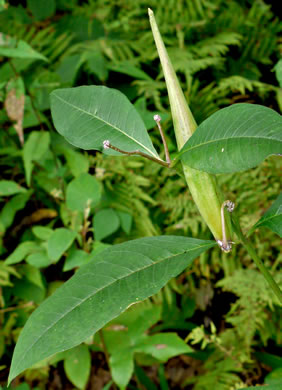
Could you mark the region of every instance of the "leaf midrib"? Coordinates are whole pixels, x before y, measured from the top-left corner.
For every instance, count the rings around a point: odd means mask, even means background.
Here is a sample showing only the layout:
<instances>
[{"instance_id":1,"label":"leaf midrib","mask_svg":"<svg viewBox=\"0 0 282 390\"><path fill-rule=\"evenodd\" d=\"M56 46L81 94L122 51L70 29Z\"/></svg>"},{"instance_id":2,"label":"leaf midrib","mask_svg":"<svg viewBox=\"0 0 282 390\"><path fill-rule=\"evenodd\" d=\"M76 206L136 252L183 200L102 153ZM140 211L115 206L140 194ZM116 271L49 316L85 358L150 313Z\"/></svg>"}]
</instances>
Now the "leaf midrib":
<instances>
[{"instance_id":1,"label":"leaf midrib","mask_svg":"<svg viewBox=\"0 0 282 390\"><path fill-rule=\"evenodd\" d=\"M137 140L132 137L121 129L99 117L96 115L90 113L77 106L74 105L65 100L58 95L54 94L57 98L66 104L75 109L84 113L89 116L94 118L106 124L111 127L112 127L121 133L125 136L129 138L133 141L139 145L143 148L147 150L149 154L158 159L159 159L159 155L155 154L149 149L144 145L142 144Z\"/></svg>"},{"instance_id":2,"label":"leaf midrib","mask_svg":"<svg viewBox=\"0 0 282 390\"><path fill-rule=\"evenodd\" d=\"M50 328L57 324L61 319L65 317L72 311L82 304L94 295L95 295L102 290L107 288L118 281L120 281L132 275L137 272L139 272L151 266L159 263L169 258L173 258L182 254L183 254L197 250L206 246L210 246L212 244L204 244L204 245L196 247L190 250L184 250L184 251L171 256L165 257L162 259L153 263L147 265L138 269L127 275L113 281L104 286L99 289L95 290L94 294L92 293L86 297L78 304L74 306L68 311L64 313L61 317L54 322L47 328L44 331L25 352L20 361L24 360L24 359L27 354L42 337L48 332ZM133 254L137 252L140 256L140 252L129 251ZM18 363L16 367L18 367L20 363ZM124 250L120 252L124 253ZM14 371L16 371L15 368Z\"/></svg>"},{"instance_id":3,"label":"leaf midrib","mask_svg":"<svg viewBox=\"0 0 282 390\"><path fill-rule=\"evenodd\" d=\"M267 222L272 219L275 218L282 216L282 213L278 213L280 214L275 214L269 217L265 217L267 218L261 220L259 224L259 221L257 227L261 226L263 223Z\"/></svg>"},{"instance_id":4,"label":"leaf midrib","mask_svg":"<svg viewBox=\"0 0 282 390\"><path fill-rule=\"evenodd\" d=\"M236 136L238 137L220 138L216 139L207 141L205 143L201 143L191 147L188 149L183 150L183 152L180 151L180 156L187 152L190 152L191 150L199 148L203 146L207 146L209 144L231 140L232 141L243 139L264 139L269 141L273 141L271 140L278 142L282 144L282 142L280 139L265 137L246 136Z\"/></svg>"}]
</instances>

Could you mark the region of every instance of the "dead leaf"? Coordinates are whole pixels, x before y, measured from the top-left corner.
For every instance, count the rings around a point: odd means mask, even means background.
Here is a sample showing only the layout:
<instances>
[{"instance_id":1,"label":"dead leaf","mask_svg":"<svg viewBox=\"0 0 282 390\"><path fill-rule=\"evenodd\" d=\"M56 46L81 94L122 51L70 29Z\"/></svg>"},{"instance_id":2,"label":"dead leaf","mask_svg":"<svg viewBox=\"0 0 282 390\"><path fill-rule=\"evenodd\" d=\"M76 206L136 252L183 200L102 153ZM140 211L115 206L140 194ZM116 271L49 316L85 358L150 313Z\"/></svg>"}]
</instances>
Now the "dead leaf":
<instances>
[{"instance_id":1,"label":"dead leaf","mask_svg":"<svg viewBox=\"0 0 282 390\"><path fill-rule=\"evenodd\" d=\"M17 93L15 88L13 88L7 93L6 98L4 104L8 117L13 121L15 121L14 127L18 135L21 145L25 144L24 143L23 123L24 111L25 95L23 94L17 97Z\"/></svg>"}]
</instances>

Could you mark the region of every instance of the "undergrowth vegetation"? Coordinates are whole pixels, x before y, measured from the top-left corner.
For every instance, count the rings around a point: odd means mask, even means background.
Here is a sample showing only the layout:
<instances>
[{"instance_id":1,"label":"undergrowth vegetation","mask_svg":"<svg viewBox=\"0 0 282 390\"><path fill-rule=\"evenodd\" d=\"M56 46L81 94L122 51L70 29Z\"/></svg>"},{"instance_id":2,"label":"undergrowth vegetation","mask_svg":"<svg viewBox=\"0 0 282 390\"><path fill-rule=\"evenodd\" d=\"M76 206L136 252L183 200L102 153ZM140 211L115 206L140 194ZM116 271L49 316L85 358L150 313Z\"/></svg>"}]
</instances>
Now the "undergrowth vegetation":
<instances>
[{"instance_id":1,"label":"undergrowth vegetation","mask_svg":"<svg viewBox=\"0 0 282 390\"><path fill-rule=\"evenodd\" d=\"M147 17L147 7L153 8L171 59L192 112L199 123L222 107L239 102L263 104L279 112L282 106L281 79L281 23L267 1L150 0L129 1L121 0L54 0L46 2L28 1L0 1L0 170L0 387L6 385L13 349L22 328L33 310L81 267L109 246L136 238L163 235L180 235L209 239L213 239L195 204L183 178L169 170L141 158L105 156L95 151L82 151L71 146L55 131L51 120L49 94L55 89L83 85L104 85L122 91L138 110L157 149L164 158L161 140L153 119L154 114L161 115L171 156L177 152L175 145L166 87ZM23 389L110 389L123 382L128 389L154 389L233 390L259 384L275 384L282 374L281 343L281 306L243 248L235 245L231 253L222 253L218 247L201 254L188 269L151 298L133 306L80 346L58 354L27 370L13 382L12 388ZM236 203L244 232L248 231L275 200L280 189L279 176L281 162L276 155L264 161L260 166L239 174L218 175L218 180L226 198ZM281 284L281 239L270 230L263 228L255 231L253 238L259 256ZM129 345L133 347L125 364L121 356ZM94 192L97 196L91 204L86 203ZM161 347L166 342L170 352L164 352ZM159 345L158 354L151 348L153 344Z\"/></svg>"}]
</instances>

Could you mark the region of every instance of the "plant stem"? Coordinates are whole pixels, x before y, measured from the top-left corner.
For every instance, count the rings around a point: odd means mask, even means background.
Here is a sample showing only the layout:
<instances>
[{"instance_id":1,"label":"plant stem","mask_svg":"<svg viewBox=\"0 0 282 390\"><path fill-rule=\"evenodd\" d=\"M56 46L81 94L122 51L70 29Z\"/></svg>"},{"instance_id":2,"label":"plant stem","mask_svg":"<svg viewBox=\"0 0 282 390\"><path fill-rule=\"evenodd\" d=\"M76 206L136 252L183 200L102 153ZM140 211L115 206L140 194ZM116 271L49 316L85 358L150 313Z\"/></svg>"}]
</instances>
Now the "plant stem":
<instances>
[{"instance_id":1,"label":"plant stem","mask_svg":"<svg viewBox=\"0 0 282 390\"><path fill-rule=\"evenodd\" d=\"M277 284L261 260L258 256L252 244L246 236L244 236L243 232L242 232L238 218L234 216L232 216L232 224L235 232L250 256L256 264L271 288L277 297L280 303L282 303L282 292Z\"/></svg>"},{"instance_id":2,"label":"plant stem","mask_svg":"<svg viewBox=\"0 0 282 390\"><path fill-rule=\"evenodd\" d=\"M25 308L34 306L34 302L30 301L32 302L28 302L22 305L9 307L7 308L0 309L0 313L4 313L14 311L16 310Z\"/></svg>"},{"instance_id":3,"label":"plant stem","mask_svg":"<svg viewBox=\"0 0 282 390\"><path fill-rule=\"evenodd\" d=\"M103 347L103 351L105 355L106 362L107 362L108 368L110 371L110 365L109 361L110 361L109 355L105 342L103 332L102 328L101 330L100 328L99 333L100 339ZM113 383L112 385L114 390L117 390L117 388L114 382Z\"/></svg>"}]
</instances>

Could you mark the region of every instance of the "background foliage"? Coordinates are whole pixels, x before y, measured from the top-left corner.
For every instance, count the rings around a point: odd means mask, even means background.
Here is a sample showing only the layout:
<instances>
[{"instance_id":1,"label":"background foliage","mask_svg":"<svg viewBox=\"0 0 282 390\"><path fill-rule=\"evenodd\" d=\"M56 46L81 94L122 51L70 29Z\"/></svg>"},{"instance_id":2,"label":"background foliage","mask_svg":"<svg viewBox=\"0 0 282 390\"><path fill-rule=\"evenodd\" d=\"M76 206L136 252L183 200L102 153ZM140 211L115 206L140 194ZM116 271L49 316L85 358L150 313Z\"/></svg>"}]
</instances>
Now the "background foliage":
<instances>
[{"instance_id":1,"label":"background foliage","mask_svg":"<svg viewBox=\"0 0 282 390\"><path fill-rule=\"evenodd\" d=\"M51 121L49 94L56 88L84 85L105 85L122 91L139 110L157 150L161 150L161 142L152 117L158 112L162 117L171 153L176 152L165 86L147 16L147 6L153 8L163 36L191 109L199 123L221 107L238 102L260 103L278 111L281 106L281 37L281 23L275 15L275 4L259 1L154 0L150 1L90 0L86 2L58 0L43 2L28 0L20 2L0 2L0 105L0 162L1 166L0 197L1 206L0 219L0 383L5 384L14 343L29 314L79 267L87 262L107 246L136 238L161 234L187 235L207 239L211 237L194 204L183 179L159 166L139 158L117 158L92 152L83 152L70 146L55 132ZM93 388L111 388L111 376L103 352L105 344L109 353L112 377L119 385L127 375L131 388L162 389L173 388L230 390L261 383L274 383L281 374L281 333L281 311L261 276L242 248L235 248L230 255L222 254L218 248L200 256L189 271L182 274L151 299L134 306L85 344L31 368L14 383L17 389ZM244 229L250 228L275 200L279 191L279 159L273 157L248 172L218 176L227 198L236 202ZM272 272L281 278L281 256L278 237L268 229L255 230L252 238L256 242L258 253ZM150 336L171 344L171 354L153 356L148 345ZM134 345L127 365L121 366L117 341L126 349L129 342ZM139 329L140 317L145 325Z\"/></svg>"}]
</instances>

